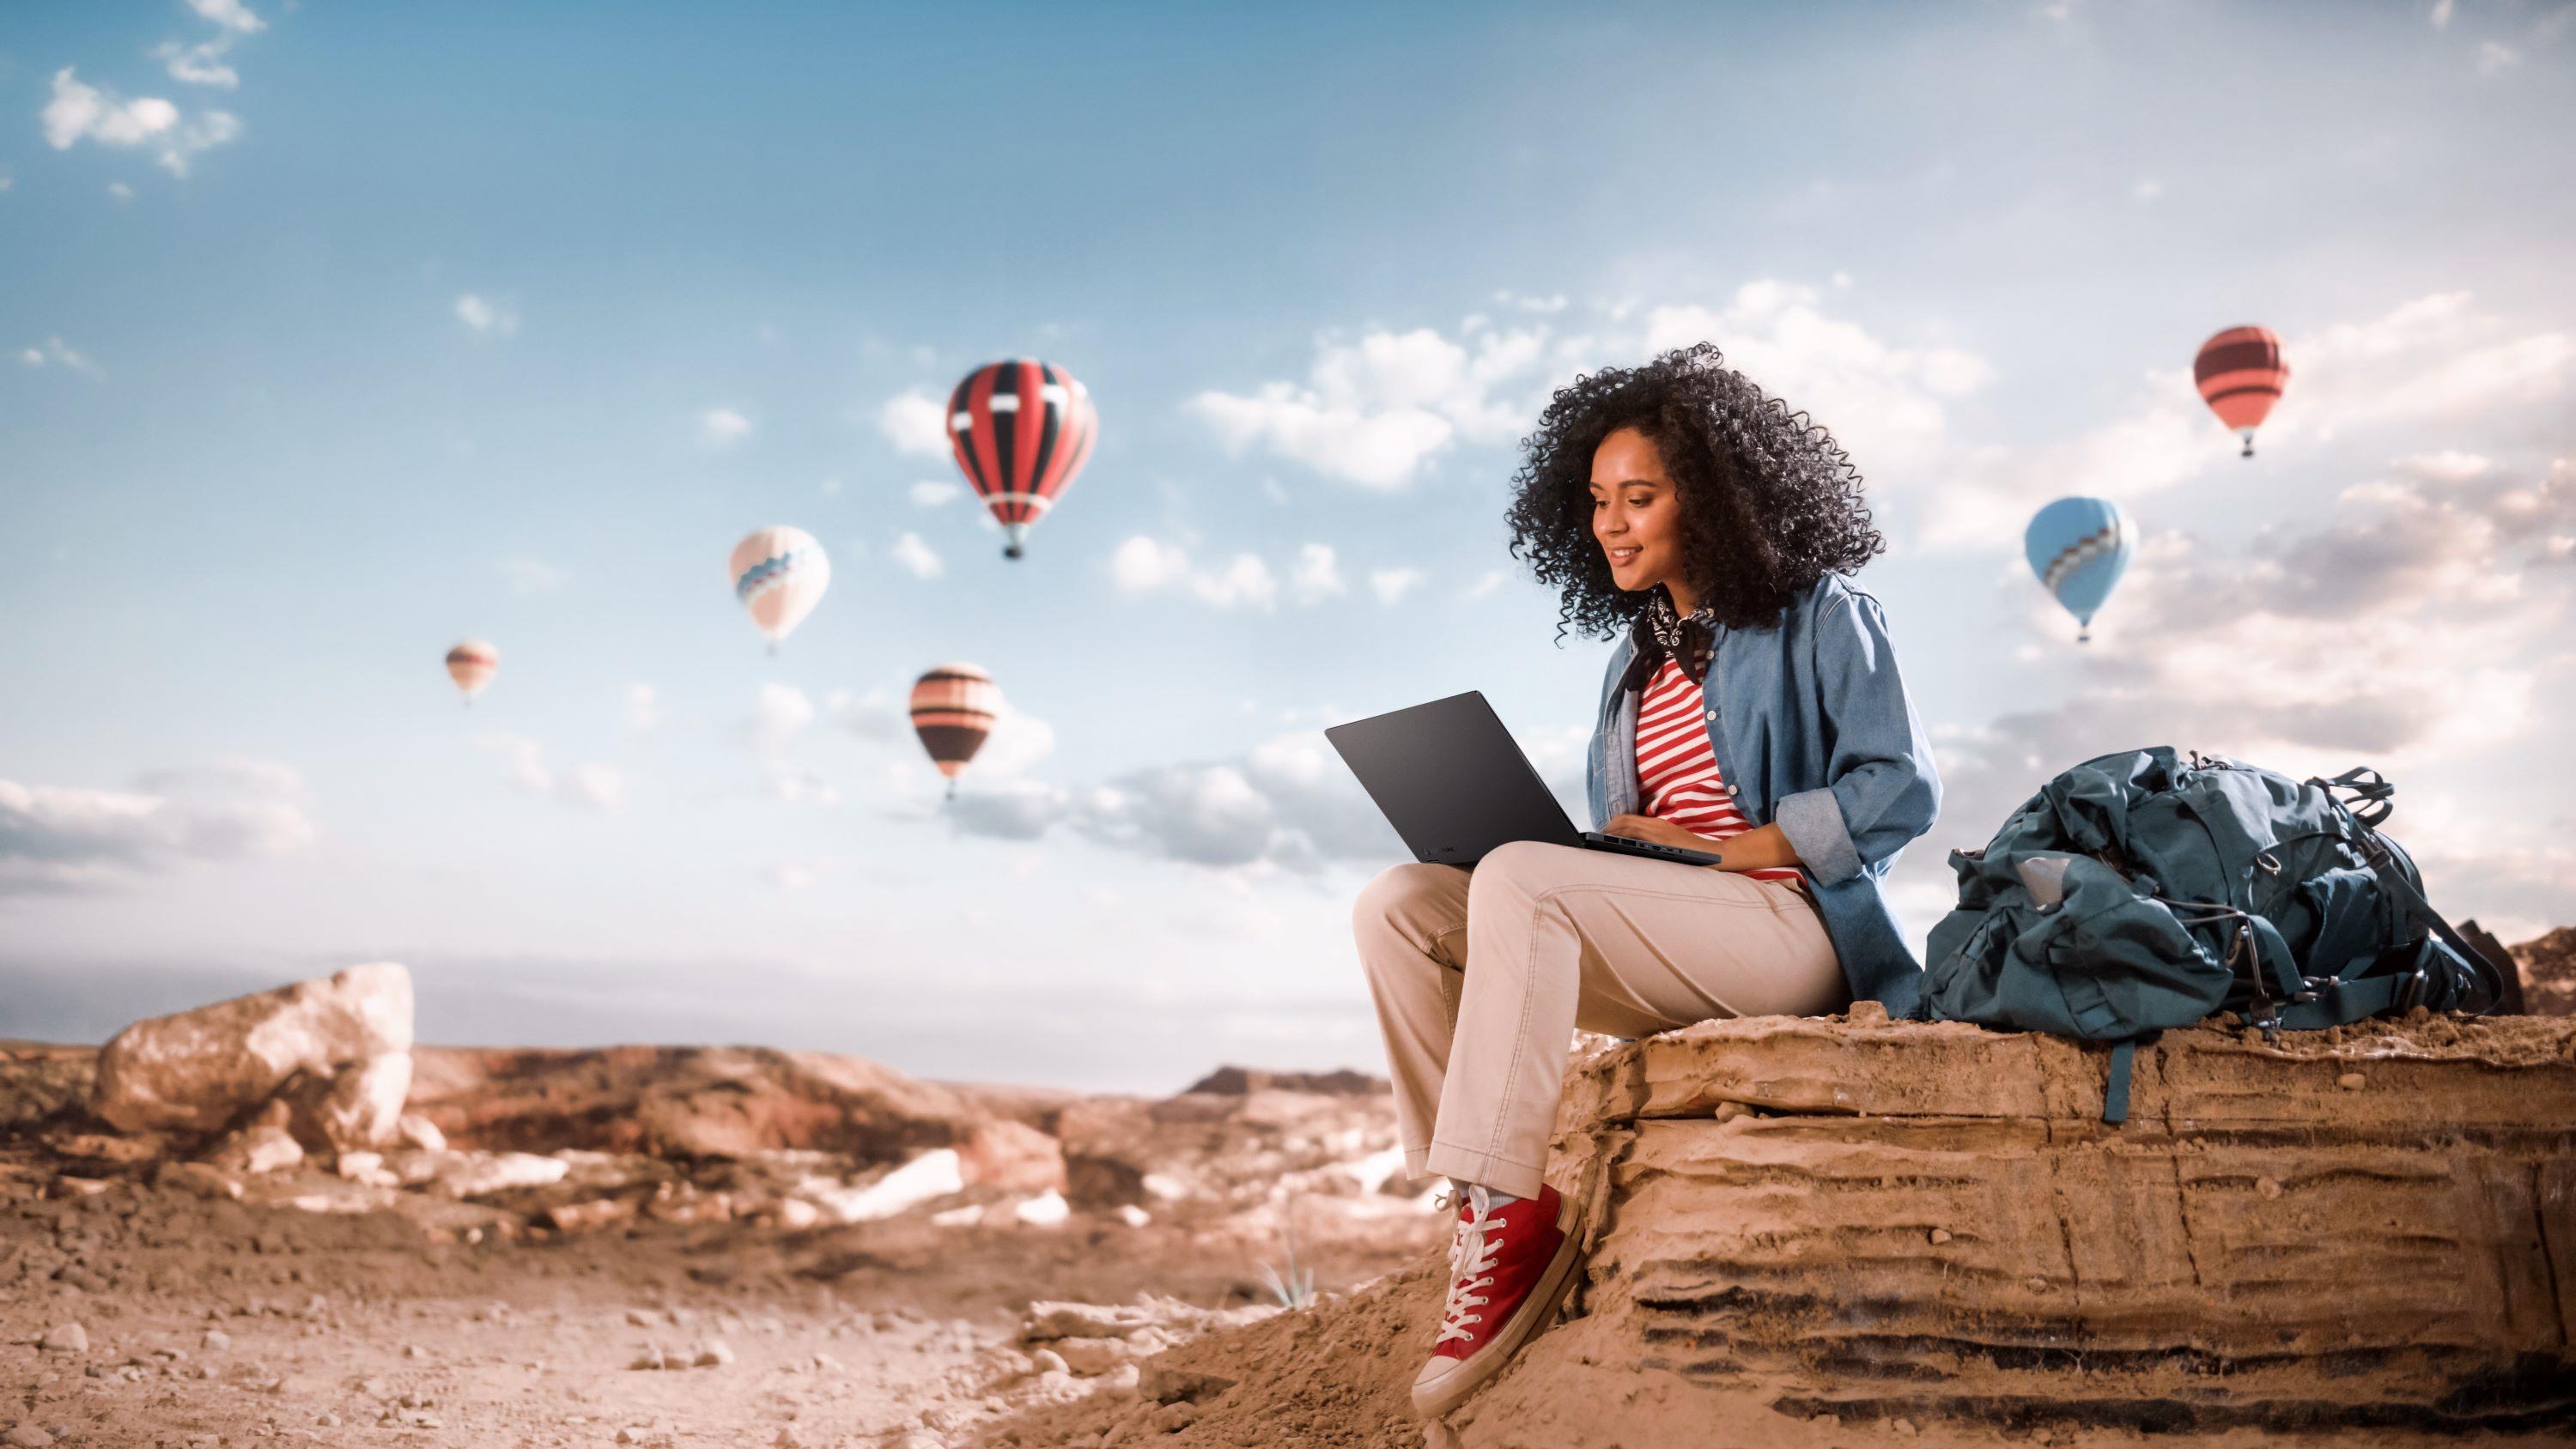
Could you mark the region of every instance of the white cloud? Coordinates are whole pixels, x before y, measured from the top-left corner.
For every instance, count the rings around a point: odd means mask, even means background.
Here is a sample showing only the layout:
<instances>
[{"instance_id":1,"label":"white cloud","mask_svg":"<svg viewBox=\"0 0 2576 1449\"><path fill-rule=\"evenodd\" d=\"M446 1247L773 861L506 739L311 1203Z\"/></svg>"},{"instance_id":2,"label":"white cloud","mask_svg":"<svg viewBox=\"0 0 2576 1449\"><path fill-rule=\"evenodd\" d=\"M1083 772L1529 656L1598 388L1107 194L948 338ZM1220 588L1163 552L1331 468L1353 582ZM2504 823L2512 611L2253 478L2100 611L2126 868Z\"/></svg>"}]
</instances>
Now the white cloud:
<instances>
[{"instance_id":1,"label":"white cloud","mask_svg":"<svg viewBox=\"0 0 2576 1449\"><path fill-rule=\"evenodd\" d=\"M1312 603L1342 595L1346 590L1333 547L1324 543L1309 542L1301 547L1297 563L1291 575L1291 588L1299 602Z\"/></svg>"},{"instance_id":2,"label":"white cloud","mask_svg":"<svg viewBox=\"0 0 2576 1449\"><path fill-rule=\"evenodd\" d=\"M762 685L756 696L753 714L746 731L754 747L766 753L776 753L784 750L816 717L816 707L803 691L792 686L771 682Z\"/></svg>"},{"instance_id":3,"label":"white cloud","mask_svg":"<svg viewBox=\"0 0 2576 1449\"><path fill-rule=\"evenodd\" d=\"M131 201L137 195L130 186L122 182L109 182L105 189L111 197L121 202Z\"/></svg>"},{"instance_id":4,"label":"white cloud","mask_svg":"<svg viewBox=\"0 0 2576 1449\"><path fill-rule=\"evenodd\" d=\"M156 147L158 165L183 178L193 156L236 139L242 130L239 119L226 111L207 110L185 119L174 103L159 97L142 97L129 101L77 80L74 68L65 67L52 78L52 97L41 113L45 138L54 149L65 150L85 139L101 145L123 148Z\"/></svg>"},{"instance_id":5,"label":"white cloud","mask_svg":"<svg viewBox=\"0 0 2576 1449\"><path fill-rule=\"evenodd\" d=\"M658 726L662 719L657 691L652 684L638 682L628 685L623 698L623 716L625 727L636 734L649 732Z\"/></svg>"},{"instance_id":6,"label":"white cloud","mask_svg":"<svg viewBox=\"0 0 2576 1449\"><path fill-rule=\"evenodd\" d=\"M2521 60L2520 54L2511 48L2495 41L2481 42L2478 52L2477 71L2482 76L2494 76L2519 65Z\"/></svg>"},{"instance_id":7,"label":"white cloud","mask_svg":"<svg viewBox=\"0 0 2576 1449\"><path fill-rule=\"evenodd\" d=\"M4 192L10 189L14 184L14 178L8 170L0 167L0 192Z\"/></svg>"},{"instance_id":8,"label":"white cloud","mask_svg":"<svg viewBox=\"0 0 2576 1449\"><path fill-rule=\"evenodd\" d=\"M0 896L122 887L150 874L207 862L280 856L304 849L314 840L314 827L302 808L304 789L293 771L272 762L234 761L204 769L148 773L130 790L33 786L0 778Z\"/></svg>"},{"instance_id":9,"label":"white cloud","mask_svg":"<svg viewBox=\"0 0 2576 1449\"><path fill-rule=\"evenodd\" d=\"M2132 189L2133 199L2140 202L2150 202L2160 198L2164 190L2163 182L2150 178L2137 181Z\"/></svg>"},{"instance_id":10,"label":"white cloud","mask_svg":"<svg viewBox=\"0 0 2576 1449\"><path fill-rule=\"evenodd\" d=\"M499 559L496 564L513 593L526 596L555 592L563 587L571 577L568 570L540 559L524 556L513 556Z\"/></svg>"},{"instance_id":11,"label":"white cloud","mask_svg":"<svg viewBox=\"0 0 2576 1449\"><path fill-rule=\"evenodd\" d=\"M944 459L952 456L944 400L916 387L887 400L879 409L877 420L878 429L901 454Z\"/></svg>"},{"instance_id":12,"label":"white cloud","mask_svg":"<svg viewBox=\"0 0 2576 1449\"><path fill-rule=\"evenodd\" d=\"M1425 327L1402 333L1371 332L1354 343L1320 345L1305 383L1269 382L1247 396L1204 390L1187 406L1213 429L1225 447L1238 454L1257 447L1363 486L1392 490L1407 485L1424 463L1457 440L1488 444L1511 441L1531 413L1530 398L1499 393L1506 386L1529 381L1541 360L1548 333L1542 327L1504 332L1478 329L1465 346Z\"/></svg>"},{"instance_id":13,"label":"white cloud","mask_svg":"<svg viewBox=\"0 0 2576 1449\"><path fill-rule=\"evenodd\" d=\"M1400 602L1405 595L1423 582L1424 576L1420 570L1408 567L1398 567L1373 571L1370 576L1370 586L1381 604L1392 606Z\"/></svg>"},{"instance_id":14,"label":"white cloud","mask_svg":"<svg viewBox=\"0 0 2576 1449\"><path fill-rule=\"evenodd\" d=\"M146 97L127 102L76 80L74 68L67 67L53 75L51 100L40 113L46 138L53 149L64 150L85 138L110 146L139 146L175 130L180 118L177 107L165 99Z\"/></svg>"},{"instance_id":15,"label":"white cloud","mask_svg":"<svg viewBox=\"0 0 2576 1449\"><path fill-rule=\"evenodd\" d=\"M1067 788L1027 780L959 795L950 816L968 833L1011 839L1036 839L1061 826L1108 845L1168 859L1259 874L1282 870L1308 872L1328 862L1384 861L1403 858L1401 844L1317 730L1275 737L1234 758L1152 768L1089 787Z\"/></svg>"},{"instance_id":16,"label":"white cloud","mask_svg":"<svg viewBox=\"0 0 2576 1449\"><path fill-rule=\"evenodd\" d=\"M1495 592L1507 578L1507 570L1497 568L1489 570L1478 578L1464 593L1464 599L1475 600L1484 598Z\"/></svg>"},{"instance_id":17,"label":"white cloud","mask_svg":"<svg viewBox=\"0 0 2576 1449\"><path fill-rule=\"evenodd\" d=\"M1569 306L1569 300L1564 294L1552 294L1543 297L1517 293L1509 290L1499 290L1493 294L1493 300L1498 304L1541 315L1551 315L1562 312Z\"/></svg>"},{"instance_id":18,"label":"white cloud","mask_svg":"<svg viewBox=\"0 0 2576 1449\"><path fill-rule=\"evenodd\" d=\"M626 777L618 768L602 763L582 763L559 773L548 764L542 744L527 736L503 733L477 734L474 744L503 758L509 765L512 782L531 793L603 811L619 809L625 799Z\"/></svg>"},{"instance_id":19,"label":"white cloud","mask_svg":"<svg viewBox=\"0 0 2576 1449\"><path fill-rule=\"evenodd\" d=\"M916 481L908 488L908 497L916 507L931 508L943 506L962 497L965 491L962 485L954 481Z\"/></svg>"},{"instance_id":20,"label":"white cloud","mask_svg":"<svg viewBox=\"0 0 2576 1449\"><path fill-rule=\"evenodd\" d=\"M1642 351L1650 354L1707 340L1717 343L1729 362L1769 393L1828 427L1850 453L1864 476L1901 477L1917 474L1939 454L1947 439L1947 403L1982 389L1994 377L1992 366L1975 353L1951 347L1906 347L1888 343L1857 323L1825 314L1813 288L1775 280L1760 280L1742 285L1724 308L1661 306L1648 309Z\"/></svg>"},{"instance_id":21,"label":"white cloud","mask_svg":"<svg viewBox=\"0 0 2576 1449\"><path fill-rule=\"evenodd\" d=\"M41 344L24 348L18 355L22 366L35 369L57 366L93 379L104 378L104 372L91 358L67 345L59 336L46 338Z\"/></svg>"},{"instance_id":22,"label":"white cloud","mask_svg":"<svg viewBox=\"0 0 2576 1449\"><path fill-rule=\"evenodd\" d=\"M152 52L153 57L164 61L170 76L184 83L234 90L239 84L239 73L221 59L229 48L230 36L226 36L186 47L175 41L166 42Z\"/></svg>"},{"instance_id":23,"label":"white cloud","mask_svg":"<svg viewBox=\"0 0 2576 1449\"><path fill-rule=\"evenodd\" d=\"M1121 593L1144 594L1168 591L1185 593L1215 608L1249 607L1266 610L1276 607L1278 583L1266 564L1256 555L1240 552L1220 569L1202 570L1193 565L1184 549L1139 534L1123 542L1110 560L1113 579Z\"/></svg>"},{"instance_id":24,"label":"white cloud","mask_svg":"<svg viewBox=\"0 0 2576 1449\"><path fill-rule=\"evenodd\" d=\"M238 0L188 0L189 5L199 16L228 30L246 34L265 29L265 22Z\"/></svg>"},{"instance_id":25,"label":"white cloud","mask_svg":"<svg viewBox=\"0 0 2576 1449\"><path fill-rule=\"evenodd\" d=\"M732 445L750 434L754 428L753 422L743 413L733 408L720 406L706 409L698 417L700 439L706 446L720 448Z\"/></svg>"},{"instance_id":26,"label":"white cloud","mask_svg":"<svg viewBox=\"0 0 2576 1449\"><path fill-rule=\"evenodd\" d=\"M463 293L454 300L454 312L459 321L475 332L506 337L516 335L520 319L514 308L507 304L473 293Z\"/></svg>"},{"instance_id":27,"label":"white cloud","mask_svg":"<svg viewBox=\"0 0 2576 1449\"><path fill-rule=\"evenodd\" d=\"M941 558L916 534L908 531L900 534L892 548L893 559L917 578L927 579L940 577L945 571Z\"/></svg>"},{"instance_id":28,"label":"white cloud","mask_svg":"<svg viewBox=\"0 0 2576 1449\"><path fill-rule=\"evenodd\" d=\"M2429 19L2432 27L2438 30L2446 28L2452 19L2454 12L2454 0L2436 0L2430 10Z\"/></svg>"}]
</instances>

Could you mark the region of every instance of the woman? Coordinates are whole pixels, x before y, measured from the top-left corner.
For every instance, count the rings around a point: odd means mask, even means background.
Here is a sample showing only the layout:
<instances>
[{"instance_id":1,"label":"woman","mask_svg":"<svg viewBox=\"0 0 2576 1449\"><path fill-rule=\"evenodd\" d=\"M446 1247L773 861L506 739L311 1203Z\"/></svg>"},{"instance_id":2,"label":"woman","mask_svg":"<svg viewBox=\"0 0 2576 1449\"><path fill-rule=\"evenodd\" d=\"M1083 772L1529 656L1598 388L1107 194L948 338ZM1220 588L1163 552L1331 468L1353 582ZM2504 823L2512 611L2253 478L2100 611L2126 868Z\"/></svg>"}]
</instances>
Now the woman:
<instances>
[{"instance_id":1,"label":"woman","mask_svg":"<svg viewBox=\"0 0 2576 1449\"><path fill-rule=\"evenodd\" d=\"M1826 432L1766 395L1703 344L1579 379L1554 395L1526 449L1510 514L1514 553L1563 593L1559 627L1617 639L1590 745L1588 786L1596 829L1719 855L1704 867L1526 841L1500 846L1468 872L1447 865L1400 864L1371 881L1354 908L1354 930L1384 1031L1409 1171L1449 1176L1461 1202L1447 1310L1412 1397L1418 1413L1439 1416L1491 1376L1554 1309L1574 1268L1579 1212L1541 1178L1573 1028L1638 1038L1718 1016L1833 1013L1860 999L1910 1011L1920 970L1880 889L1900 848L1931 827L1941 794L1927 739L1898 674L1879 603L1844 578L1883 549L1850 462Z\"/></svg>"}]
</instances>

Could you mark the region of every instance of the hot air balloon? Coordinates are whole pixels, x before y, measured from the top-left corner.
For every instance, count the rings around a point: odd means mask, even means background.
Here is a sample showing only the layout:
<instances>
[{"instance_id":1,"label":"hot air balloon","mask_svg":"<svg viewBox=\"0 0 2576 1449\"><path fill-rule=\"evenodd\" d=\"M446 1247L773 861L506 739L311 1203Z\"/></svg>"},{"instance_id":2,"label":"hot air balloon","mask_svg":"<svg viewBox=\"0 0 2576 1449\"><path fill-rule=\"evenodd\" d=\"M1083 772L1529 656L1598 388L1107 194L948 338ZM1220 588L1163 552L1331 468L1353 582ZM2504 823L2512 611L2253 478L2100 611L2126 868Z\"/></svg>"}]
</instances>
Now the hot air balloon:
<instances>
[{"instance_id":1,"label":"hot air balloon","mask_svg":"<svg viewBox=\"0 0 2576 1449\"><path fill-rule=\"evenodd\" d=\"M497 671L497 649L491 643L478 639L467 639L452 647L445 657L446 668L457 688L462 692L469 707L473 698L488 686Z\"/></svg>"},{"instance_id":2,"label":"hot air balloon","mask_svg":"<svg viewBox=\"0 0 2576 1449\"><path fill-rule=\"evenodd\" d=\"M737 594L775 654L779 643L811 612L830 583L829 560L815 538L799 528L779 526L755 530L733 548L727 572Z\"/></svg>"},{"instance_id":3,"label":"hot air balloon","mask_svg":"<svg viewBox=\"0 0 2576 1449\"><path fill-rule=\"evenodd\" d=\"M956 386L948 407L948 424L955 462L1006 532L1005 558L1020 558L1028 530L1072 482L1086 462L1096 437L1097 415L1085 386L1061 368L1031 358L981 366Z\"/></svg>"},{"instance_id":4,"label":"hot air balloon","mask_svg":"<svg viewBox=\"0 0 2576 1449\"><path fill-rule=\"evenodd\" d=\"M953 663L927 670L913 686L909 704L911 721L927 753L948 782L948 796L954 798L957 779L990 734L1000 703L1000 692L987 672L973 664Z\"/></svg>"},{"instance_id":5,"label":"hot air balloon","mask_svg":"<svg viewBox=\"0 0 2576 1449\"><path fill-rule=\"evenodd\" d=\"M2063 497L2037 511L2025 534L2026 557L2045 588L2079 621L2078 643L2089 642L2089 621L2114 589L2125 570L2135 542L2136 529L2116 504L2102 498Z\"/></svg>"},{"instance_id":6,"label":"hot air balloon","mask_svg":"<svg viewBox=\"0 0 2576 1449\"><path fill-rule=\"evenodd\" d=\"M2200 396L2226 426L2236 431L2244 441L2242 456L2252 457L2254 433L2281 396L2289 374L2277 335L2260 326L2238 326L2219 331L2201 346L2193 368Z\"/></svg>"}]
</instances>

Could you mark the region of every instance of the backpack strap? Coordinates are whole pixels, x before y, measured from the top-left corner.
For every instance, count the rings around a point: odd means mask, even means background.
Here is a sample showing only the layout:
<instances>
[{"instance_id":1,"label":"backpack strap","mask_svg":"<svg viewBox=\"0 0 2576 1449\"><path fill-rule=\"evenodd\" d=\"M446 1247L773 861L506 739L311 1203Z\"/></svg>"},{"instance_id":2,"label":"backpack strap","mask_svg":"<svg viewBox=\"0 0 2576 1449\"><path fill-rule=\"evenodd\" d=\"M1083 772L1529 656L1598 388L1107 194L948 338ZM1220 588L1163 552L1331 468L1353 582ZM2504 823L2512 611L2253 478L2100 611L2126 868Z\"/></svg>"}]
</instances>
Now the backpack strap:
<instances>
[{"instance_id":1,"label":"backpack strap","mask_svg":"<svg viewBox=\"0 0 2576 1449\"><path fill-rule=\"evenodd\" d=\"M2102 1122L2115 1125L2124 1123L2127 1113L2137 1037L2117 1043L2111 1052L2106 1086Z\"/></svg>"},{"instance_id":2,"label":"backpack strap","mask_svg":"<svg viewBox=\"0 0 2576 1449\"><path fill-rule=\"evenodd\" d=\"M2137 1047L2160 1039L2161 1031L2147 1031L2113 1044L2106 1078L2102 1122L2113 1125L2123 1124L2127 1116Z\"/></svg>"}]
</instances>

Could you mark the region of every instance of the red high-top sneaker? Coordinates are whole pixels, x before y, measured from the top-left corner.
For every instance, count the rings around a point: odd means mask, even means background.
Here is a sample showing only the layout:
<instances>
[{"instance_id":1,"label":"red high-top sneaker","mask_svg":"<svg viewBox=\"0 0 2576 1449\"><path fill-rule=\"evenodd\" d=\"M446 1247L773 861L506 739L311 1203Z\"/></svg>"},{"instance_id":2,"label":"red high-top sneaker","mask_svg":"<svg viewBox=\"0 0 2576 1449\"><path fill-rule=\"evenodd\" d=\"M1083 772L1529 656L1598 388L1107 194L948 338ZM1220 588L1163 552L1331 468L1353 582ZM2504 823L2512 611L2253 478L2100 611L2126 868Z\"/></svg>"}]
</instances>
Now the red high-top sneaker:
<instances>
[{"instance_id":1,"label":"red high-top sneaker","mask_svg":"<svg viewBox=\"0 0 2576 1449\"><path fill-rule=\"evenodd\" d=\"M1471 1185L1463 1202L1451 1252L1451 1279L1442 1321L1430 1359L1415 1378L1410 1399L1418 1416L1432 1419L1448 1413L1496 1373L1529 1337L1552 1317L1572 1277L1580 1239L1578 1213L1554 1188L1543 1186L1538 1196L1491 1209L1486 1188Z\"/></svg>"}]
</instances>

